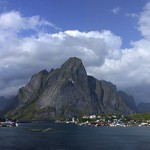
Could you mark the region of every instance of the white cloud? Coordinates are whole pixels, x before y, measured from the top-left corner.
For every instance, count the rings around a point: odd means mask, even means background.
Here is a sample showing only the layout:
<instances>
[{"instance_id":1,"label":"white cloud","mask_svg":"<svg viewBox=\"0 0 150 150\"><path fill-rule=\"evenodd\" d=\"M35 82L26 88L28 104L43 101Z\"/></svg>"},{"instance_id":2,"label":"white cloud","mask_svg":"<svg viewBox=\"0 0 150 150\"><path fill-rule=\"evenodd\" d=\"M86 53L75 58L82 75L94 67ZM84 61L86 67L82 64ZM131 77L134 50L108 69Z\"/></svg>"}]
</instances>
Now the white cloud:
<instances>
[{"instance_id":1,"label":"white cloud","mask_svg":"<svg viewBox=\"0 0 150 150\"><path fill-rule=\"evenodd\" d=\"M139 17L138 16L138 14L136 13L126 13L125 16L135 18Z\"/></svg>"},{"instance_id":2,"label":"white cloud","mask_svg":"<svg viewBox=\"0 0 150 150\"><path fill-rule=\"evenodd\" d=\"M58 32L53 34L49 33L42 32L42 30L39 30L40 27L47 26L55 28L50 22L39 17L40 16L25 17L19 12L14 11L3 14L0 15L0 62L0 95L3 95L4 93L11 94L16 90L17 91L18 87L26 83L30 78L33 74L45 68L49 70L53 67L55 68L60 66L65 60L72 56L78 57L82 59L88 73L96 77L101 80L102 79L108 80L117 85L120 89L124 89L135 96L138 101L147 100L150 95L146 89L145 91L144 85L149 89L150 79L149 77L150 73L150 34L149 30L150 16L150 3L147 3L143 11L139 17L139 30L144 38L138 41L134 41L131 48L125 49L121 49L122 41L121 37L116 35L110 31L106 30L101 31L81 32L77 30L69 30L62 32ZM37 33L35 35L25 36L20 36L19 32L21 32L24 30L33 30ZM141 96L145 94L145 99ZM140 98L138 93L140 93L141 97ZM12 21L12 17L14 18Z\"/></svg>"},{"instance_id":3,"label":"white cloud","mask_svg":"<svg viewBox=\"0 0 150 150\"><path fill-rule=\"evenodd\" d=\"M100 77L106 80L109 80L116 84L122 89L126 89L129 93L134 95L135 99L139 102L140 101L148 101L148 96L149 98L149 103L150 101L150 96L149 91L145 90L150 87L150 77L149 79L150 73L150 32L149 28L150 24L150 2L148 2L144 8L143 12L140 13L139 18L139 23L138 21L139 26L138 28L141 33L142 36L143 34L143 39L142 39L138 41L132 42L132 47L128 49L122 49L121 52L120 56L118 59L105 57L105 61L104 62L101 66L89 67L88 70L91 74L93 74L98 78ZM141 96L138 94L141 93Z\"/></svg>"},{"instance_id":4,"label":"white cloud","mask_svg":"<svg viewBox=\"0 0 150 150\"><path fill-rule=\"evenodd\" d=\"M52 23L40 18L40 16L36 15L38 16L27 17L21 16L23 15L19 12L15 11L11 11L11 12L4 13L0 15L0 30L9 30L13 31L18 32L22 30L37 30L39 27L44 26L48 26L53 28L57 30L60 30L60 28L53 24Z\"/></svg>"},{"instance_id":5,"label":"white cloud","mask_svg":"<svg viewBox=\"0 0 150 150\"><path fill-rule=\"evenodd\" d=\"M39 26L51 26L49 22L40 18L36 16L30 17L23 17L23 15L18 12L13 11L6 13L0 15L0 60L0 75L1 73L0 79L2 87L1 86L0 95L7 93L13 93L8 90L8 86L14 91L15 87L18 89L18 85L24 84L24 81L27 81L34 73L39 71L44 68L49 69L53 67L58 67L67 59L72 56L74 56L82 58L86 66L98 66L103 64L105 60L105 57L113 58L117 58L121 55L119 50L122 43L121 38L115 35L111 32L106 30L100 32L96 31L86 32L81 32L77 30L70 30L53 34L43 32L38 30ZM29 30L32 29L36 31L36 35L26 36L20 36L19 32L21 32L24 30ZM14 87L14 82L19 84L15 84L17 86Z\"/></svg>"},{"instance_id":6,"label":"white cloud","mask_svg":"<svg viewBox=\"0 0 150 150\"><path fill-rule=\"evenodd\" d=\"M138 21L139 25L139 28L138 28L142 35L146 38L150 38L150 29L149 31L150 23L150 2L149 2L145 5L144 10L145 11L141 12L139 19L139 23Z\"/></svg>"},{"instance_id":7,"label":"white cloud","mask_svg":"<svg viewBox=\"0 0 150 150\"><path fill-rule=\"evenodd\" d=\"M112 11L114 14L118 14L120 11L121 10L119 6L118 6L114 8L113 7Z\"/></svg>"}]
</instances>

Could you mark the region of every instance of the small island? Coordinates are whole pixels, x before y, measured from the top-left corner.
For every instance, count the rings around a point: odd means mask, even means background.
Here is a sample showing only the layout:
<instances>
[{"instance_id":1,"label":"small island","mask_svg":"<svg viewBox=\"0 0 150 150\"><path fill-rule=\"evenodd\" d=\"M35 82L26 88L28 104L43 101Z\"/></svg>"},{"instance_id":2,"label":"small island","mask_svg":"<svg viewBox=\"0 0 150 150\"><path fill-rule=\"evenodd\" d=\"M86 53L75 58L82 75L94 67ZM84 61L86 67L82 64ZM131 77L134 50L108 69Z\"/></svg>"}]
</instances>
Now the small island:
<instances>
[{"instance_id":1,"label":"small island","mask_svg":"<svg viewBox=\"0 0 150 150\"><path fill-rule=\"evenodd\" d=\"M29 131L34 132L46 132L55 131L55 129L51 128L48 128L44 129L29 129Z\"/></svg>"}]
</instances>

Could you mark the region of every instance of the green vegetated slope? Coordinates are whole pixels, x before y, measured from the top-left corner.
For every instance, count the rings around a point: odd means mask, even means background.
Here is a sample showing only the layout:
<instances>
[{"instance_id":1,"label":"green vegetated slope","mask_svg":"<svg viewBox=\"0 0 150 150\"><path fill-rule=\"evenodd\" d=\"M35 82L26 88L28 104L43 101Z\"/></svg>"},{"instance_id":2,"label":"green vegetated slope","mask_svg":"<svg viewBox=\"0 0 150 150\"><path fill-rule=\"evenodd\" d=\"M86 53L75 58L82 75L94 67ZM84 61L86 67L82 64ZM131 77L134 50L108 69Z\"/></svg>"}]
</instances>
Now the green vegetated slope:
<instances>
[{"instance_id":1,"label":"green vegetated slope","mask_svg":"<svg viewBox=\"0 0 150 150\"><path fill-rule=\"evenodd\" d=\"M131 120L132 119L139 120L137 119L142 120L150 120L150 113L144 113L140 114L132 114L128 116Z\"/></svg>"}]
</instances>

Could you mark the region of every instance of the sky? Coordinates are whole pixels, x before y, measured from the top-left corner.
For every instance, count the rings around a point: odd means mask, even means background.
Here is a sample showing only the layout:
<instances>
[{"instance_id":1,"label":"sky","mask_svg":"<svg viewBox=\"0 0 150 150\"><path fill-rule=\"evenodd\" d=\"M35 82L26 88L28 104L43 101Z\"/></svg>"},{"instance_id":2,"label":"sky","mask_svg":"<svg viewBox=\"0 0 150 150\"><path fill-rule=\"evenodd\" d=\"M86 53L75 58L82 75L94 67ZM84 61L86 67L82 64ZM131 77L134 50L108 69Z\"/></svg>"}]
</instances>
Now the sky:
<instances>
[{"instance_id":1,"label":"sky","mask_svg":"<svg viewBox=\"0 0 150 150\"><path fill-rule=\"evenodd\" d=\"M59 68L64 61L71 57L77 57L81 58L88 74L93 76L100 80L106 80L111 82L117 86L118 90L123 90L128 94L134 96L136 103L143 102L150 102L150 50L150 0L70 0L0 0L0 96L10 96L16 94L19 88L26 85L34 74L44 69L51 70L51 68Z\"/></svg>"}]
</instances>

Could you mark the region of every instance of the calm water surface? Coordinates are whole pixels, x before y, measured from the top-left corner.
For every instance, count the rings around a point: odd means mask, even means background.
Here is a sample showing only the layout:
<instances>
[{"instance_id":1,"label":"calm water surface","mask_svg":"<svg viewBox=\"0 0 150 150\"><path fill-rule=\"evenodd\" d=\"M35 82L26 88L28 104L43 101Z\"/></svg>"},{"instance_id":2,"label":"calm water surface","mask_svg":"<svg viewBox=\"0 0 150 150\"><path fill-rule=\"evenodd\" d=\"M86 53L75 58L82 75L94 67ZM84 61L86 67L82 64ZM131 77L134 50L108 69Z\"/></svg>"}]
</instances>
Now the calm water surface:
<instances>
[{"instance_id":1,"label":"calm water surface","mask_svg":"<svg viewBox=\"0 0 150 150\"><path fill-rule=\"evenodd\" d=\"M86 127L68 124L45 123L26 123L21 125L17 128L0 128L0 150L150 150L150 127L125 127L127 128L119 127L92 127L88 126ZM45 133L39 132L41 133L33 132L29 131L29 129L33 129L46 128L53 128L57 130Z\"/></svg>"}]
</instances>

